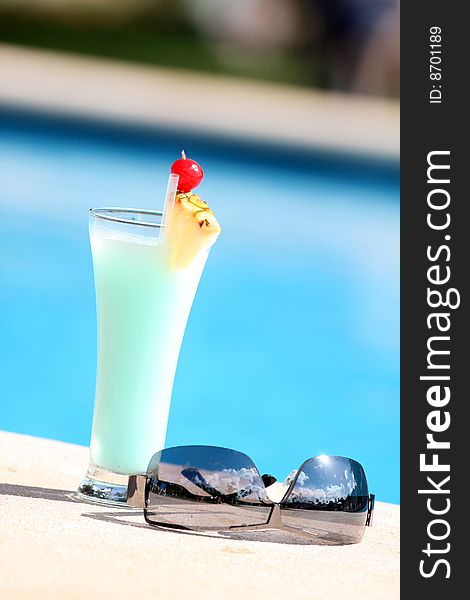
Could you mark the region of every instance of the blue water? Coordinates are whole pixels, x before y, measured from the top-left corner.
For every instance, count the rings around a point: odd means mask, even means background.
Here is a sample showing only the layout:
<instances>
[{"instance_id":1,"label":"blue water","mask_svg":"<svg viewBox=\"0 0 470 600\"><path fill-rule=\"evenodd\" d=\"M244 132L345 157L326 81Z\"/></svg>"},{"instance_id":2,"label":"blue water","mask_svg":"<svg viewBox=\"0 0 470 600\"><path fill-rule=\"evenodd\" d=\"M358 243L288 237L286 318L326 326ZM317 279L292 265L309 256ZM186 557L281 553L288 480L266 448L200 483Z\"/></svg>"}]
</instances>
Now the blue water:
<instances>
[{"instance_id":1,"label":"blue water","mask_svg":"<svg viewBox=\"0 0 470 600\"><path fill-rule=\"evenodd\" d=\"M212 142L194 137L184 140L187 154L201 162L207 174L199 192L212 205L224 229L212 252L189 321L176 378L167 439L167 445L199 443L234 447L251 455L261 470L283 477L308 457L323 453L352 456L364 464L372 489L381 500L399 502L399 223L397 169L345 162L319 154L303 155ZM94 394L96 326L92 269L87 233L87 209L92 206L161 207L169 165L176 158L184 136L165 132L142 133L83 124L56 123L43 118L0 117L0 362L2 369L0 428L83 444L89 443Z\"/></svg>"}]
</instances>

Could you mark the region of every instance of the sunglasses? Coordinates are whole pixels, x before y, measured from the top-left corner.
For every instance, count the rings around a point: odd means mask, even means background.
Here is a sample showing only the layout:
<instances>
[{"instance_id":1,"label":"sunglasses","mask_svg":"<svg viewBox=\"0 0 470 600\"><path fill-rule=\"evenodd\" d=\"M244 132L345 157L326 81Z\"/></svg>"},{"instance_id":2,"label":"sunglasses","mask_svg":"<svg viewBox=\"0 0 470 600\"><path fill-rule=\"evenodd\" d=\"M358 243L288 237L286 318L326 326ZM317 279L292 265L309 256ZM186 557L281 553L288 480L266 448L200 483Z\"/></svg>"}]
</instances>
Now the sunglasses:
<instances>
[{"instance_id":1,"label":"sunglasses","mask_svg":"<svg viewBox=\"0 0 470 600\"><path fill-rule=\"evenodd\" d=\"M350 458L323 455L308 459L281 484L272 475L260 475L253 461L246 454L230 449L211 446L179 446L161 450L152 457L146 475L134 475L129 478L127 505L144 509L145 520L149 525L196 531L244 531L277 529L307 538L313 543L353 544L362 540L365 526L372 526L375 495L369 493L365 473L361 464Z\"/></svg>"}]
</instances>

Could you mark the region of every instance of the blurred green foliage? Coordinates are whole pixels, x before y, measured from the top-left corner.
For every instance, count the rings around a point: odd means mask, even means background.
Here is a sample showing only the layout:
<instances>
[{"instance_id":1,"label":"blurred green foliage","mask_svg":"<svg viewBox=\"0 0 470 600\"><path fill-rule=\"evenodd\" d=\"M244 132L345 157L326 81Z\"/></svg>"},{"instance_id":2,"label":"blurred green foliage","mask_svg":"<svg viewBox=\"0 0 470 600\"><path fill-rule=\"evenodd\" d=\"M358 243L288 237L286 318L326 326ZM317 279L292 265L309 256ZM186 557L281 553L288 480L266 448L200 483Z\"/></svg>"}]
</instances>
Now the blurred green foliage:
<instances>
[{"instance_id":1,"label":"blurred green foliage","mask_svg":"<svg viewBox=\"0 0 470 600\"><path fill-rule=\"evenodd\" d=\"M311 60L307 62L298 48L271 56L254 54L239 61L228 62L219 59L216 48L207 40L182 16L176 2L173 10L168 11L169 4L165 3L165 17L157 10L145 11L124 18L96 18L96 15L61 13L25 10L18 6L0 4L0 42L23 45L170 67L233 75L299 85L322 84L315 75Z\"/></svg>"}]
</instances>

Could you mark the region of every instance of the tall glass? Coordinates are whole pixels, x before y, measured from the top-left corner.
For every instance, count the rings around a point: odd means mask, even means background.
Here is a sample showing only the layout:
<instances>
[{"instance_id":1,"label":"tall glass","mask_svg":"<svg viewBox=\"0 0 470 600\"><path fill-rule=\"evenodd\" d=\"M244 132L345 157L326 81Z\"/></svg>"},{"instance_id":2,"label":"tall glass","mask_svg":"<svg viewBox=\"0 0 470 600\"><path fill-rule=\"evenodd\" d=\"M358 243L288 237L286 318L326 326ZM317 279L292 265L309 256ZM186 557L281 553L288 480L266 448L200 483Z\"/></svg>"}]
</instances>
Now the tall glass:
<instances>
[{"instance_id":1,"label":"tall glass","mask_svg":"<svg viewBox=\"0 0 470 600\"><path fill-rule=\"evenodd\" d=\"M162 213L155 211L110 208L106 209L90 209L90 233L96 293L98 332L98 353L95 404L90 449L90 463L88 471L78 490L81 495L102 502L126 502L128 475L146 473L148 462L155 452L164 447L173 382L184 331L196 291L209 251L203 251L186 267L177 269L171 266L169 251L163 235Z\"/></svg>"}]
</instances>

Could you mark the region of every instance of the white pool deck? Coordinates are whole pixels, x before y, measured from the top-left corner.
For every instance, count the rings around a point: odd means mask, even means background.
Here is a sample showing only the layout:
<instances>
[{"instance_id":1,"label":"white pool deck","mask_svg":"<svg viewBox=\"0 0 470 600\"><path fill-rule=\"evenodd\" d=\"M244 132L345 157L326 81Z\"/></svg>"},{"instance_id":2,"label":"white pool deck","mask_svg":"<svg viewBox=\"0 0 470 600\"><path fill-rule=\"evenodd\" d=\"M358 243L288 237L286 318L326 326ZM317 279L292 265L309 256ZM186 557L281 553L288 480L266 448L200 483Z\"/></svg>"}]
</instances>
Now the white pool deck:
<instances>
[{"instance_id":1,"label":"white pool deck","mask_svg":"<svg viewBox=\"0 0 470 600\"><path fill-rule=\"evenodd\" d=\"M45 110L55 113L76 114L97 118L213 135L221 135L244 140L261 140L265 142L310 149L320 149L397 160L399 152L399 105L396 101L323 92L306 89L162 68L158 68L0 44L0 103L16 107Z\"/></svg>"},{"instance_id":2,"label":"white pool deck","mask_svg":"<svg viewBox=\"0 0 470 600\"><path fill-rule=\"evenodd\" d=\"M5 600L42 599L164 598L168 600L204 600L218 598L225 600L290 598L296 600L350 600L355 597L370 600L396 600L399 596L399 506L377 502L374 526L367 529L361 544L346 546L326 546L298 545L268 541L237 540L158 530L146 525L140 512L92 505L75 501L73 493L87 466L88 448L11 433L0 432L0 597Z\"/></svg>"}]
</instances>

